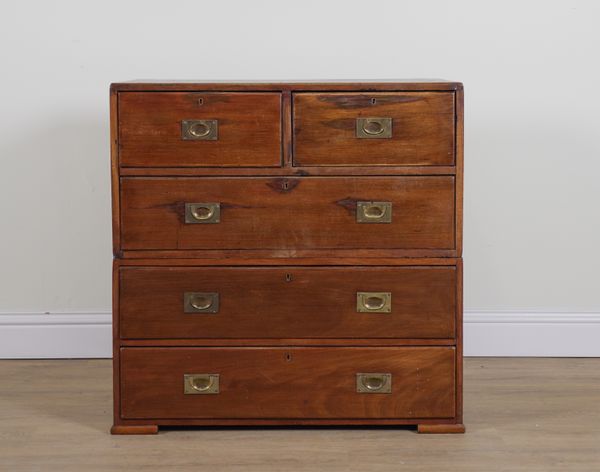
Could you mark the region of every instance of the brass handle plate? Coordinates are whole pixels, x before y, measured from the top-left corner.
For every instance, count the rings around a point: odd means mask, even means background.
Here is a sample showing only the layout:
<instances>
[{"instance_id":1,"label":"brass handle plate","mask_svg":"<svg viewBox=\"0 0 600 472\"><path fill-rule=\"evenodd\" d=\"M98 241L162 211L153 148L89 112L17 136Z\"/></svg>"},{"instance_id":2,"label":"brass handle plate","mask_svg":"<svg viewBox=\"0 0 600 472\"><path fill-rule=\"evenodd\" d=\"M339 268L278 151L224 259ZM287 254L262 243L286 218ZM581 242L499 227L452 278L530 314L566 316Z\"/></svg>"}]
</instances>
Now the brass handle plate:
<instances>
[{"instance_id":1,"label":"brass handle plate","mask_svg":"<svg viewBox=\"0 0 600 472\"><path fill-rule=\"evenodd\" d=\"M373 117L369 118L356 118L356 138L377 139L387 139L392 138L392 118L378 117Z\"/></svg>"},{"instance_id":2,"label":"brass handle plate","mask_svg":"<svg viewBox=\"0 0 600 472\"><path fill-rule=\"evenodd\" d=\"M183 140L218 140L218 120L213 119L209 120L181 120L181 136Z\"/></svg>"},{"instance_id":3,"label":"brass handle plate","mask_svg":"<svg viewBox=\"0 0 600 472\"><path fill-rule=\"evenodd\" d=\"M356 221L359 223L392 223L392 202L358 201L356 209Z\"/></svg>"},{"instance_id":4,"label":"brass handle plate","mask_svg":"<svg viewBox=\"0 0 600 472\"><path fill-rule=\"evenodd\" d=\"M369 393L390 394L392 387L392 373L356 373L356 391L359 393Z\"/></svg>"},{"instance_id":5,"label":"brass handle plate","mask_svg":"<svg viewBox=\"0 0 600 472\"><path fill-rule=\"evenodd\" d=\"M184 313L219 313L219 293L213 292L184 292Z\"/></svg>"},{"instance_id":6,"label":"brass handle plate","mask_svg":"<svg viewBox=\"0 0 600 472\"><path fill-rule=\"evenodd\" d=\"M205 373L203 374L184 374L184 394L217 394L220 392L219 387L220 374L209 374Z\"/></svg>"},{"instance_id":7,"label":"brass handle plate","mask_svg":"<svg viewBox=\"0 0 600 472\"><path fill-rule=\"evenodd\" d=\"M207 203L185 203L185 223L192 224L213 224L220 223L220 203L214 202Z\"/></svg>"},{"instance_id":8,"label":"brass handle plate","mask_svg":"<svg viewBox=\"0 0 600 472\"><path fill-rule=\"evenodd\" d=\"M392 308L392 296L391 292L357 292L356 297L356 311L360 313L390 313Z\"/></svg>"}]
</instances>

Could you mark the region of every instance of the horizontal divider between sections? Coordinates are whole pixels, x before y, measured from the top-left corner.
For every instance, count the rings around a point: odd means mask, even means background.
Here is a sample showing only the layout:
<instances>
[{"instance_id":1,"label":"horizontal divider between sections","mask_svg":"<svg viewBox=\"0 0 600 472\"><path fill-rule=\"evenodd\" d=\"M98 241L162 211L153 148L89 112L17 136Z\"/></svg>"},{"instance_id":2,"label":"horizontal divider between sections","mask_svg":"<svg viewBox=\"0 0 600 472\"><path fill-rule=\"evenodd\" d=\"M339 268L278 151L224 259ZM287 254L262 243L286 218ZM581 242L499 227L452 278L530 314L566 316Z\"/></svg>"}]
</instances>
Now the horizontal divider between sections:
<instances>
[{"instance_id":1,"label":"horizontal divider between sections","mask_svg":"<svg viewBox=\"0 0 600 472\"><path fill-rule=\"evenodd\" d=\"M281 252L277 250L267 250L267 255L263 252L255 252L251 249L231 250L141 250L121 250L114 258L118 260L154 260L158 261L167 260L175 261L188 260L196 260L199 264L203 261L213 261L212 265L225 265L241 263L245 265L253 265L253 261L270 261L266 264L279 265L290 263L298 265L370 265L382 263L388 265L410 265L419 261L429 261L434 265L436 260L443 261L455 261L461 259L455 250L428 252L424 254L418 253L413 255L402 252L392 252L388 254L377 252L373 254L359 252L360 250L350 250L343 254L320 255L303 253L291 255L287 251ZM353 252L358 254L347 254Z\"/></svg>"},{"instance_id":2,"label":"horizontal divider between sections","mask_svg":"<svg viewBox=\"0 0 600 472\"><path fill-rule=\"evenodd\" d=\"M179 177L183 176L190 177L260 177L281 176L298 178L303 177L355 177L400 176L456 176L456 166L397 167L387 166L366 167L352 166L314 166L270 167L158 167L129 167L121 166L120 171L121 177Z\"/></svg>"},{"instance_id":3,"label":"horizontal divider between sections","mask_svg":"<svg viewBox=\"0 0 600 472\"><path fill-rule=\"evenodd\" d=\"M160 348L242 348L287 348L291 347L312 348L335 347L361 349L365 348L410 347L456 347L457 342L455 338L447 339L421 339L373 338L369 339L343 338L318 339L314 338L294 339L276 338L268 339L205 339L119 339L120 348L129 347Z\"/></svg>"},{"instance_id":4,"label":"horizontal divider between sections","mask_svg":"<svg viewBox=\"0 0 600 472\"><path fill-rule=\"evenodd\" d=\"M421 267L425 266L440 267L455 267L460 262L461 258L440 258L436 259L404 258L396 261L387 259L379 260L375 259L362 261L358 260L343 261L338 259L334 260L309 260L287 259L205 259L192 258L167 259L132 259L116 259L117 264L121 267L170 267L174 266L181 267L231 267L242 268L265 267L292 267L301 268L305 267L322 268L354 268L377 267Z\"/></svg>"}]
</instances>

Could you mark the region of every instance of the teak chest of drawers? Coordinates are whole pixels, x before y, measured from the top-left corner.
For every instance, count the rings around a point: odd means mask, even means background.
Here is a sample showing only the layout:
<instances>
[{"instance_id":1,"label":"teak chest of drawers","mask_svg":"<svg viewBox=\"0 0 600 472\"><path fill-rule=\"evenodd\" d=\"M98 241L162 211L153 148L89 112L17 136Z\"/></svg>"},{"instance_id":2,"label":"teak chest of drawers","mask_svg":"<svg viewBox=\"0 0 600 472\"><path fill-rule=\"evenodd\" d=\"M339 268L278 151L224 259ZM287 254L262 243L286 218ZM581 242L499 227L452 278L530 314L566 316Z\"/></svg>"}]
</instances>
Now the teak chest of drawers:
<instances>
[{"instance_id":1,"label":"teak chest of drawers","mask_svg":"<svg viewBox=\"0 0 600 472\"><path fill-rule=\"evenodd\" d=\"M121 83L111 85L111 121L114 264L114 434L156 433L161 425L418 425L419 432L462 432L462 266L463 90L460 82L398 82L366 83Z\"/></svg>"}]
</instances>

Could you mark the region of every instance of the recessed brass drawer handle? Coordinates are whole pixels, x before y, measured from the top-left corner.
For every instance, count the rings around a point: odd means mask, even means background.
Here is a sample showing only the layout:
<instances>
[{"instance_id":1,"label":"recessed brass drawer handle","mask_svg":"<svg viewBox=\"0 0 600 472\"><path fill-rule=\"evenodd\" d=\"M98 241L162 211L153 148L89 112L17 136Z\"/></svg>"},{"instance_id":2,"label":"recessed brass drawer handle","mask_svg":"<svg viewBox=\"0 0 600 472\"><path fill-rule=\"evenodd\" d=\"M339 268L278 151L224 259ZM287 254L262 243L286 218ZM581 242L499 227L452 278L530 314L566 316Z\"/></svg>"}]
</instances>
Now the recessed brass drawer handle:
<instances>
[{"instance_id":1,"label":"recessed brass drawer handle","mask_svg":"<svg viewBox=\"0 0 600 472\"><path fill-rule=\"evenodd\" d=\"M184 292L184 313L218 313L219 309L219 293L211 292Z\"/></svg>"},{"instance_id":2,"label":"recessed brass drawer handle","mask_svg":"<svg viewBox=\"0 0 600 472\"><path fill-rule=\"evenodd\" d=\"M220 374L184 374L184 394L219 394L219 386Z\"/></svg>"},{"instance_id":3,"label":"recessed brass drawer handle","mask_svg":"<svg viewBox=\"0 0 600 472\"><path fill-rule=\"evenodd\" d=\"M392 138L392 118L374 117L370 118L356 118L356 138L379 139L385 139Z\"/></svg>"},{"instance_id":4,"label":"recessed brass drawer handle","mask_svg":"<svg viewBox=\"0 0 600 472\"><path fill-rule=\"evenodd\" d=\"M357 292L356 307L356 311L360 313L390 313L392 306L392 299L391 292Z\"/></svg>"},{"instance_id":5,"label":"recessed brass drawer handle","mask_svg":"<svg viewBox=\"0 0 600 472\"><path fill-rule=\"evenodd\" d=\"M181 125L181 135L183 140L218 140L218 120L182 120Z\"/></svg>"},{"instance_id":6,"label":"recessed brass drawer handle","mask_svg":"<svg viewBox=\"0 0 600 472\"><path fill-rule=\"evenodd\" d=\"M185 223L192 224L209 224L220 223L220 203L212 202L208 203L185 203Z\"/></svg>"},{"instance_id":7,"label":"recessed brass drawer handle","mask_svg":"<svg viewBox=\"0 0 600 472\"><path fill-rule=\"evenodd\" d=\"M392 223L392 202L374 202L358 201L356 209L356 221L360 223Z\"/></svg>"},{"instance_id":8,"label":"recessed brass drawer handle","mask_svg":"<svg viewBox=\"0 0 600 472\"><path fill-rule=\"evenodd\" d=\"M356 373L356 389L358 393L391 393L392 383L392 373Z\"/></svg>"}]
</instances>

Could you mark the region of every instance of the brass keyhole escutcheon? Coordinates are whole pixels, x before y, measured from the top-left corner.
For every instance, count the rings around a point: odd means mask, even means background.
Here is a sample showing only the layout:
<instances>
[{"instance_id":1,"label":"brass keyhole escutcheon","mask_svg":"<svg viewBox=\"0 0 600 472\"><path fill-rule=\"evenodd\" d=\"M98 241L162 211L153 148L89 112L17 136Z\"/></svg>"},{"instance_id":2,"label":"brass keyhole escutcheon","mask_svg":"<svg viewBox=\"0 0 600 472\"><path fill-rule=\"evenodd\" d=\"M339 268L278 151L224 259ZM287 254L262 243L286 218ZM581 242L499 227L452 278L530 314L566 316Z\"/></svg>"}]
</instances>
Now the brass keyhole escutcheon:
<instances>
[{"instance_id":1,"label":"brass keyhole escutcheon","mask_svg":"<svg viewBox=\"0 0 600 472\"><path fill-rule=\"evenodd\" d=\"M210 126L205 123L201 122L199 122L194 124L189 127L189 133L193 136L197 138L208 136L211 131L211 130Z\"/></svg>"}]
</instances>

